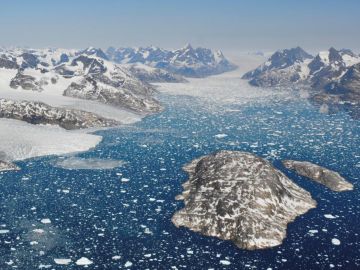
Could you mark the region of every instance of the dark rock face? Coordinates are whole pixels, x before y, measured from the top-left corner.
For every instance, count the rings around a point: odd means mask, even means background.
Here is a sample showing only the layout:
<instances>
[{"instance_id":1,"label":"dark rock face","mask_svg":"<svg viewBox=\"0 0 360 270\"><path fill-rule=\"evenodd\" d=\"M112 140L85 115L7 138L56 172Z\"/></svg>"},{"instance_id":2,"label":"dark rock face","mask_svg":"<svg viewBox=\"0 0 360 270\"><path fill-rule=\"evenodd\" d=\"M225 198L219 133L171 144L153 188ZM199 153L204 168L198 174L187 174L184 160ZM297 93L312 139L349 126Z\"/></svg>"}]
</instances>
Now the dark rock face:
<instances>
[{"instance_id":1,"label":"dark rock face","mask_svg":"<svg viewBox=\"0 0 360 270\"><path fill-rule=\"evenodd\" d=\"M6 161L0 160L0 172L4 171L19 170L20 170L20 168L14 164Z\"/></svg>"},{"instance_id":2,"label":"dark rock face","mask_svg":"<svg viewBox=\"0 0 360 270\"><path fill-rule=\"evenodd\" d=\"M134 76L138 78L142 81L148 83L160 83L164 82L173 83L179 83L188 82L182 76L175 74L159 68L143 67L135 64L129 66L129 69Z\"/></svg>"},{"instance_id":3,"label":"dark rock face","mask_svg":"<svg viewBox=\"0 0 360 270\"><path fill-rule=\"evenodd\" d=\"M331 48L327 51L320 52L316 57L311 60L311 56L298 48L275 53L268 61L254 70L250 71L243 76L244 79L248 79L250 84L255 86L272 87L288 87L295 88L304 87L312 92L311 100L317 103L328 105L332 107L340 105L345 102L360 104L360 57L347 49L338 50Z\"/></svg>"},{"instance_id":4,"label":"dark rock face","mask_svg":"<svg viewBox=\"0 0 360 270\"><path fill-rule=\"evenodd\" d=\"M318 54L308 66L310 70L310 81L313 88L321 89L325 87L329 83L335 79L341 76L345 71L347 67L343 59L342 52L337 50L331 47L327 53Z\"/></svg>"},{"instance_id":5,"label":"dark rock face","mask_svg":"<svg viewBox=\"0 0 360 270\"><path fill-rule=\"evenodd\" d=\"M176 198L184 201L184 208L175 213L172 218L172 222L178 227L183 226L207 236L212 236L234 242L239 248L248 249L261 249L280 245L286 236L286 228L288 223L293 221L296 217L305 213L316 206L316 202L312 199L310 194L295 184L282 173L274 168L268 161L249 153L233 151L221 151L216 153L196 159L184 167L185 171L189 173L189 180L183 184L184 192Z\"/></svg>"},{"instance_id":6,"label":"dark rock face","mask_svg":"<svg viewBox=\"0 0 360 270\"><path fill-rule=\"evenodd\" d=\"M90 56L94 56L107 60L109 60L108 56L100 49L98 48L90 47L80 52L79 54L84 54Z\"/></svg>"},{"instance_id":7,"label":"dark rock face","mask_svg":"<svg viewBox=\"0 0 360 270\"><path fill-rule=\"evenodd\" d=\"M71 130L76 129L102 127L111 127L119 124L118 122L100 117L92 113L78 110L71 110L60 108L55 108L40 102L22 101L12 101L4 99L0 99L0 118L8 118L20 120L33 124L46 124L57 125L65 129Z\"/></svg>"},{"instance_id":8,"label":"dark rock face","mask_svg":"<svg viewBox=\"0 0 360 270\"><path fill-rule=\"evenodd\" d=\"M98 74L106 72L106 68L104 65L104 61L103 63L100 59L92 58L82 55L80 55L72 61L71 66L78 66L80 62L83 66L83 68L85 71L86 69L88 74Z\"/></svg>"},{"instance_id":9,"label":"dark rock face","mask_svg":"<svg viewBox=\"0 0 360 270\"><path fill-rule=\"evenodd\" d=\"M350 67L344 75L343 75L339 81L330 84L329 83L325 89L328 94L330 94L341 95L343 100L352 101L356 101L360 102L360 63L354 65Z\"/></svg>"},{"instance_id":10,"label":"dark rock face","mask_svg":"<svg viewBox=\"0 0 360 270\"><path fill-rule=\"evenodd\" d=\"M241 78L248 79L250 84L256 86L272 87L275 86L286 86L302 80L304 76L302 73L306 73L301 69L305 69L302 64L307 60L312 59L312 56L299 47L295 47L297 48L287 49L280 51L275 52L265 63L254 70L248 72Z\"/></svg>"},{"instance_id":11,"label":"dark rock face","mask_svg":"<svg viewBox=\"0 0 360 270\"><path fill-rule=\"evenodd\" d=\"M23 59L22 65L21 63L21 67L22 69L29 68L36 68L37 66L40 62L37 56L29 52L25 52L19 56Z\"/></svg>"},{"instance_id":12,"label":"dark rock face","mask_svg":"<svg viewBox=\"0 0 360 270\"><path fill-rule=\"evenodd\" d=\"M163 69L169 72L187 77L204 77L221 73L235 69L237 67L229 62L220 51L214 53L210 50L205 48L194 48L190 45L188 45L183 48L171 51L154 47L140 48L120 48L116 49L111 47L106 51L109 58L118 63L127 64L136 63L140 63L148 65L152 67Z\"/></svg>"},{"instance_id":13,"label":"dark rock face","mask_svg":"<svg viewBox=\"0 0 360 270\"><path fill-rule=\"evenodd\" d=\"M282 162L284 166L289 169L294 170L300 175L304 176L329 188L334 191L338 191L338 192L342 191L353 190L353 185L347 181L336 172L330 170L312 163L303 161L286 160Z\"/></svg>"},{"instance_id":14,"label":"dark rock face","mask_svg":"<svg viewBox=\"0 0 360 270\"><path fill-rule=\"evenodd\" d=\"M24 73L20 71L16 74L16 75L10 82L10 87L16 89L20 88L19 87L25 90L42 91L43 82L37 81L37 79L29 75L22 74Z\"/></svg>"},{"instance_id":15,"label":"dark rock face","mask_svg":"<svg viewBox=\"0 0 360 270\"><path fill-rule=\"evenodd\" d=\"M140 88L133 89L133 91L129 91L131 84L127 85L127 81L112 80L107 77L99 76L87 76L77 81L70 84L64 92L64 96L69 96L83 99L100 101L99 102L135 111L141 113L152 113L161 111L162 107L158 101L151 97L151 90L147 89L145 85L139 85ZM141 93L137 93L137 91L142 91Z\"/></svg>"},{"instance_id":16,"label":"dark rock face","mask_svg":"<svg viewBox=\"0 0 360 270\"><path fill-rule=\"evenodd\" d=\"M18 69L19 67L16 61L16 58L9 56L5 55L7 54L2 54L0 57L0 68L13 69Z\"/></svg>"}]
</instances>

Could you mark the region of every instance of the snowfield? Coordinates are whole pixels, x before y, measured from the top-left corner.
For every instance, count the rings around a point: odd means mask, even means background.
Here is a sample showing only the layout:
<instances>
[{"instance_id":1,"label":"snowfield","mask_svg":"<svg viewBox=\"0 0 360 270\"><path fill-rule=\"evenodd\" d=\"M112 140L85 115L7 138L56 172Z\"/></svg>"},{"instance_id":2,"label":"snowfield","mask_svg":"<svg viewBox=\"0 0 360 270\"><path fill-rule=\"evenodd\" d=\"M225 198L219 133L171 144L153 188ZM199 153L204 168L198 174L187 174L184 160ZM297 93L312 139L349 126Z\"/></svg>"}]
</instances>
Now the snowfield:
<instances>
[{"instance_id":1,"label":"snowfield","mask_svg":"<svg viewBox=\"0 0 360 270\"><path fill-rule=\"evenodd\" d=\"M75 152L85 151L96 146L101 140L100 136L91 135L86 133L95 130L67 131L55 126L51 126L33 125L14 120L4 119L0 119L0 152L3 152L8 160L21 160L38 156L51 155L60 155ZM218 75L200 79L195 79L191 78L188 83L159 83L155 84L160 92L173 95L190 95L207 99L212 102L223 103L237 103L269 96L274 94L268 90L249 86L246 80L241 79L242 74L258 65L266 59L263 56L253 55L246 53L236 53L237 57L230 59L240 67L233 71ZM82 110L94 113L100 116L118 121L122 124L130 124L141 120L144 115L134 113L125 109L121 109L94 101L75 98L62 95L62 90L72 79L62 79L55 85L48 84L42 92L21 90L15 90L6 85L7 79L1 80L0 76L0 98L15 100L39 101L54 107L59 107ZM2 69L1 74L9 77L14 76L9 71Z\"/></svg>"},{"instance_id":2,"label":"snowfield","mask_svg":"<svg viewBox=\"0 0 360 270\"><path fill-rule=\"evenodd\" d=\"M39 156L50 155L55 155L66 154L74 152L86 151L96 146L102 139L102 137L81 132L72 131L68 131L56 126L32 125L21 121L9 119L0 119L0 138L1 142L0 147L0 153L3 152L8 160L21 160Z\"/></svg>"},{"instance_id":3,"label":"snowfield","mask_svg":"<svg viewBox=\"0 0 360 270\"><path fill-rule=\"evenodd\" d=\"M266 59L264 56L255 55L247 53L236 53L234 57L229 57L229 59L239 67L236 70L205 78L187 78L188 83L156 83L157 88L160 92L172 95L187 95L202 98L211 102L226 104L235 103L240 103L255 99L273 96L274 92L269 90L251 86L246 80L241 79L242 75L248 71L256 67ZM228 52L227 55L231 55Z\"/></svg>"}]
</instances>

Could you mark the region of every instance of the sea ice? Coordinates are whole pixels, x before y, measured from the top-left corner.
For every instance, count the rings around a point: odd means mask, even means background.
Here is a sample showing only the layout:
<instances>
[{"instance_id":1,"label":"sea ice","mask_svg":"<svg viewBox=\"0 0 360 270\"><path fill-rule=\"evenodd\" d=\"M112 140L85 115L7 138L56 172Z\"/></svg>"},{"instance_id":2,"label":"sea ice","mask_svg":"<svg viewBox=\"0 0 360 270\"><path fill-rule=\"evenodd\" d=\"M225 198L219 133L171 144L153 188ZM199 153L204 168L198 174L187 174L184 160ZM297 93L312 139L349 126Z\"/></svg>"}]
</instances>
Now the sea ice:
<instances>
[{"instance_id":1,"label":"sea ice","mask_svg":"<svg viewBox=\"0 0 360 270\"><path fill-rule=\"evenodd\" d=\"M125 164L125 162L120 160L107 159L89 158L69 157L69 158L61 160L61 159L55 162L53 166L58 167L65 169L73 170L77 169L88 169L95 170L108 169L112 169L118 167L119 167Z\"/></svg>"},{"instance_id":2,"label":"sea ice","mask_svg":"<svg viewBox=\"0 0 360 270\"><path fill-rule=\"evenodd\" d=\"M51 222L51 220L47 218L44 219L43 220L42 218L41 223L46 224L50 224Z\"/></svg>"},{"instance_id":3,"label":"sea ice","mask_svg":"<svg viewBox=\"0 0 360 270\"><path fill-rule=\"evenodd\" d=\"M127 261L124 266L127 268L131 267L133 264L132 262L128 261Z\"/></svg>"},{"instance_id":4,"label":"sea ice","mask_svg":"<svg viewBox=\"0 0 360 270\"><path fill-rule=\"evenodd\" d=\"M325 214L324 217L328 219L334 219L337 217L330 214Z\"/></svg>"},{"instance_id":5,"label":"sea ice","mask_svg":"<svg viewBox=\"0 0 360 270\"><path fill-rule=\"evenodd\" d=\"M220 260L220 264L225 265L230 265L231 264L230 261L226 260Z\"/></svg>"},{"instance_id":6,"label":"sea ice","mask_svg":"<svg viewBox=\"0 0 360 270\"><path fill-rule=\"evenodd\" d=\"M227 134L218 134L213 137L217 138L221 139L219 138L224 138L228 136Z\"/></svg>"},{"instance_id":7,"label":"sea ice","mask_svg":"<svg viewBox=\"0 0 360 270\"><path fill-rule=\"evenodd\" d=\"M333 245L340 245L341 243L339 239L335 238L334 237L331 241Z\"/></svg>"},{"instance_id":8,"label":"sea ice","mask_svg":"<svg viewBox=\"0 0 360 270\"><path fill-rule=\"evenodd\" d=\"M85 257L82 257L76 261L76 265L87 266L85 265L90 265L94 262Z\"/></svg>"},{"instance_id":9,"label":"sea ice","mask_svg":"<svg viewBox=\"0 0 360 270\"><path fill-rule=\"evenodd\" d=\"M59 259L54 259L55 263L61 265L69 265L67 264L71 263L71 259L65 259L61 258Z\"/></svg>"}]
</instances>

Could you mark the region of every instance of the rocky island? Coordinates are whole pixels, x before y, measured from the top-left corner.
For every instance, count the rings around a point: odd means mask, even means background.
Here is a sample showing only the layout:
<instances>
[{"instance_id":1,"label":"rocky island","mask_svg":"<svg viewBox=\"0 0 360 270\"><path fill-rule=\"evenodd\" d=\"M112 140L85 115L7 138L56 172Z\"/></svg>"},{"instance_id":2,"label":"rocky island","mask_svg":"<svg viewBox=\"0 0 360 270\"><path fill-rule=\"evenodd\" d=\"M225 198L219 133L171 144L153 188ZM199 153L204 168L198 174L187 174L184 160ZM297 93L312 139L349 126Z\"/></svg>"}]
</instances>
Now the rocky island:
<instances>
[{"instance_id":1,"label":"rocky island","mask_svg":"<svg viewBox=\"0 0 360 270\"><path fill-rule=\"evenodd\" d=\"M221 151L194 160L183 168L189 175L189 180L183 184L184 192L176 198L184 201L185 207L173 215L172 222L178 227L183 226L207 236L217 237L224 240L229 240L233 242L240 248L251 250L267 248L280 245L286 236L287 224L293 221L296 217L305 213L309 210L316 207L316 203L308 192L296 185L281 172L273 167L271 163L250 153L234 151Z\"/></svg>"},{"instance_id":2,"label":"rocky island","mask_svg":"<svg viewBox=\"0 0 360 270\"><path fill-rule=\"evenodd\" d=\"M312 163L303 161L285 160L282 164L287 168L296 171L299 175L304 176L329 188L334 191L338 192L343 191L353 190L353 185L345 180L339 173L330 170Z\"/></svg>"}]
</instances>

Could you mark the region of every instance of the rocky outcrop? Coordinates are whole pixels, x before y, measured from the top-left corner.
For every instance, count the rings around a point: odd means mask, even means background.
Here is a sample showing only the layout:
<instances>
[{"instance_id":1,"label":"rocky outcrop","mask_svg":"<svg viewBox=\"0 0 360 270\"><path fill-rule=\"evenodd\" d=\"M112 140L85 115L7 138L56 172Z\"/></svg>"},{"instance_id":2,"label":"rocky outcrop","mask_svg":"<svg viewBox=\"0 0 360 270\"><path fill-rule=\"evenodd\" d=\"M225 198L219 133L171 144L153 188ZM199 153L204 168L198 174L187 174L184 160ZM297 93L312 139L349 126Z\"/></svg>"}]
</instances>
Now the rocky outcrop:
<instances>
[{"instance_id":1,"label":"rocky outcrop","mask_svg":"<svg viewBox=\"0 0 360 270\"><path fill-rule=\"evenodd\" d=\"M24 49L6 50L0 57L0 76L11 88L36 91L45 93L49 92L84 99L94 100L99 102L145 114L161 111L162 108L160 104L154 97L155 89L148 83L138 78L129 70L125 66L121 66L110 61L106 55L102 50L93 48L88 48L84 50L76 51L55 49L35 50ZM159 71L155 75L162 76L166 80L166 75ZM174 79L170 75L168 79ZM14 69L18 71L15 74Z\"/></svg>"},{"instance_id":2,"label":"rocky outcrop","mask_svg":"<svg viewBox=\"0 0 360 270\"><path fill-rule=\"evenodd\" d=\"M312 199L310 194L295 184L282 173L276 169L267 161L250 153L233 151L221 151L216 153L199 158L184 167L185 171L189 173L189 180L183 184L184 192L176 198L184 201L185 207L173 215L172 222L178 227L183 226L207 236L213 236L225 240L229 240L233 242L240 248L252 250L266 248L280 245L286 236L287 224L293 221L296 217L305 213L316 206L316 202Z\"/></svg>"},{"instance_id":3,"label":"rocky outcrop","mask_svg":"<svg viewBox=\"0 0 360 270\"><path fill-rule=\"evenodd\" d=\"M185 79L180 75L175 74L162 69L150 67L143 64L131 64L127 66L133 75L138 78L144 82L151 83L162 83L164 82L169 83L183 83L188 81Z\"/></svg>"},{"instance_id":4,"label":"rocky outcrop","mask_svg":"<svg viewBox=\"0 0 360 270\"><path fill-rule=\"evenodd\" d=\"M360 104L360 62L350 67L346 72L341 78L340 80L330 83L325 87L325 95L331 95L336 96L343 101L352 102Z\"/></svg>"},{"instance_id":5,"label":"rocky outcrop","mask_svg":"<svg viewBox=\"0 0 360 270\"><path fill-rule=\"evenodd\" d=\"M121 124L113 120L103 118L92 113L78 110L68 109L52 107L44 103L31 101L15 101L3 99L0 99L0 118L7 118L21 120L33 124L46 124L57 125L65 129L71 130L74 129L90 128L109 127Z\"/></svg>"},{"instance_id":6,"label":"rocky outcrop","mask_svg":"<svg viewBox=\"0 0 360 270\"><path fill-rule=\"evenodd\" d=\"M329 188L334 191L340 192L341 191L353 190L353 185L345 180L339 173L330 170L312 163L303 161L286 160L282 163L287 168L296 171L299 175L304 176Z\"/></svg>"},{"instance_id":7,"label":"rocky outcrop","mask_svg":"<svg viewBox=\"0 0 360 270\"><path fill-rule=\"evenodd\" d=\"M276 52L266 62L254 70L247 72L242 78L249 80L249 83L255 86L272 87L289 87L293 89L305 88L311 91L310 100L320 105L324 104L331 107L331 111L335 111L341 109L349 110L346 106L342 106L343 102L358 106L360 102L360 56L347 49L338 50L331 48L326 51L322 51L313 58L308 54L298 47L293 49ZM355 110L351 107L350 112ZM359 111L356 107L355 111Z\"/></svg>"},{"instance_id":8,"label":"rocky outcrop","mask_svg":"<svg viewBox=\"0 0 360 270\"><path fill-rule=\"evenodd\" d=\"M1 160L0 161L0 172L4 171L19 170L21 169L16 165L10 162L5 161Z\"/></svg>"},{"instance_id":9,"label":"rocky outcrop","mask_svg":"<svg viewBox=\"0 0 360 270\"><path fill-rule=\"evenodd\" d=\"M42 87L43 83L38 81L37 80L35 77L28 75L24 74L22 71L18 71L18 72L14 78L10 81L10 87L16 89L21 88L24 90L42 91L43 89Z\"/></svg>"},{"instance_id":10,"label":"rocky outcrop","mask_svg":"<svg viewBox=\"0 0 360 270\"><path fill-rule=\"evenodd\" d=\"M311 87L319 90L323 89L330 83L339 80L345 73L345 72L355 64L360 62L360 57L349 50L344 49L338 50L331 48L327 51L323 51L318 54L314 58L299 47L291 49L287 49L280 51L274 53L266 62L255 69L246 73L242 78L249 80L249 83L256 86L293 86L299 83L306 84Z\"/></svg>"},{"instance_id":11,"label":"rocky outcrop","mask_svg":"<svg viewBox=\"0 0 360 270\"><path fill-rule=\"evenodd\" d=\"M275 52L266 62L254 70L250 71L243 75L242 79L247 79L251 85L258 86L268 87L279 86L287 86L292 84L301 82L306 79L308 71L306 65L313 57L309 54L299 47L295 47L297 48L287 49Z\"/></svg>"}]
</instances>

